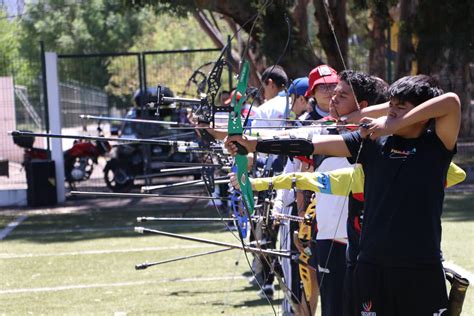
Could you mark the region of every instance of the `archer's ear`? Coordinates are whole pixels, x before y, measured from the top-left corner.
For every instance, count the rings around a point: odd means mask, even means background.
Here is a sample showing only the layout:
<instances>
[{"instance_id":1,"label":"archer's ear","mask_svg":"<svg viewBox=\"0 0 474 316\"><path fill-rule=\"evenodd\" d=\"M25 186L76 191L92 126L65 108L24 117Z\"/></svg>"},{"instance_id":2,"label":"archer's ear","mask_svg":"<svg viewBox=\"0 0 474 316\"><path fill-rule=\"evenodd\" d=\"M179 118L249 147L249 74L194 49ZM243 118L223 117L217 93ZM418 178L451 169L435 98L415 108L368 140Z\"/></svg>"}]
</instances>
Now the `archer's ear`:
<instances>
[{"instance_id":1,"label":"archer's ear","mask_svg":"<svg viewBox=\"0 0 474 316\"><path fill-rule=\"evenodd\" d=\"M364 100L365 101L361 101L359 104L359 108L362 109L366 108L368 106L368 102Z\"/></svg>"}]
</instances>

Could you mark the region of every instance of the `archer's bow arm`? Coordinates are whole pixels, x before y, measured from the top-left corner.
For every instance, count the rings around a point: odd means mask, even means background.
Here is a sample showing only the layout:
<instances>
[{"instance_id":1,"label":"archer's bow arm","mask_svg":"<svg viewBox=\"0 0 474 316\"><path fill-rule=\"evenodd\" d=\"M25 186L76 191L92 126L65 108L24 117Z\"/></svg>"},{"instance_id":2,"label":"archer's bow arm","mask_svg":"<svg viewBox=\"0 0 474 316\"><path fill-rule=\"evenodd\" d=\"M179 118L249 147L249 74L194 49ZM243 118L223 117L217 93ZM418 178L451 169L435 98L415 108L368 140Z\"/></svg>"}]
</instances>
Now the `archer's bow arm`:
<instances>
[{"instance_id":1,"label":"archer's bow arm","mask_svg":"<svg viewBox=\"0 0 474 316\"><path fill-rule=\"evenodd\" d=\"M309 190L321 193L343 196L347 196L349 192L358 193L363 193L365 177L362 166L358 165L354 168L344 168L328 172L317 172L311 173L305 172L301 172L285 174L270 178L264 178L250 179L252 187L255 191L260 191L267 190L270 182L273 184L274 189L292 189L292 179L296 177L296 188L300 190ZM455 164L451 162L447 174L446 187L450 187L455 185L464 181L466 177L465 171Z\"/></svg>"},{"instance_id":2,"label":"archer's bow arm","mask_svg":"<svg viewBox=\"0 0 474 316\"><path fill-rule=\"evenodd\" d=\"M293 178L296 178L296 188L299 190L308 190L316 192L343 196L347 196L350 191L356 192L354 191L362 192L364 181L364 176L362 167L358 166L355 168L344 168L329 172L316 172L312 173L304 172L300 172L285 174L270 178L263 178L251 179L252 186L256 192L257 191L267 190L270 182L272 182L274 189L291 189Z\"/></svg>"}]
</instances>

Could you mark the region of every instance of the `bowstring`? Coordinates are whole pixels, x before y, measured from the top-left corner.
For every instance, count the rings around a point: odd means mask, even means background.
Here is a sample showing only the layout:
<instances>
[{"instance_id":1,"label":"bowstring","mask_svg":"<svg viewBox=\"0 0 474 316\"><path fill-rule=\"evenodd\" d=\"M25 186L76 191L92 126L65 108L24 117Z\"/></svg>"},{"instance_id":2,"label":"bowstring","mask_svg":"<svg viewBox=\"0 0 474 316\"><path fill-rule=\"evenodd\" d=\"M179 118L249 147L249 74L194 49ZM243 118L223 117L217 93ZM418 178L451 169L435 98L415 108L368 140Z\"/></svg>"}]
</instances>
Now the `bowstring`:
<instances>
[{"instance_id":1,"label":"bowstring","mask_svg":"<svg viewBox=\"0 0 474 316\"><path fill-rule=\"evenodd\" d=\"M291 292L291 297L295 298L299 302L298 298L290 288L281 280L281 276L277 274L271 261L268 259L266 254L261 254L262 259L263 258L270 268L272 273L276 276L279 284L287 291ZM285 13L285 21L287 25L287 40L285 44L283 53L279 57L270 70L270 74L274 68L281 60L288 48L291 37L291 25L288 17ZM246 126L255 100L254 98L249 108L246 118L245 118L243 126ZM252 225L250 227L250 231L253 235L255 239L256 243L258 249L262 249ZM271 302L256 278L257 283L262 291L268 302L270 303L276 316L276 312ZM247 52L249 47L249 43L251 38L251 32L249 35L246 47L244 48L243 57ZM267 0L262 7L262 11L268 7L272 2L272 1ZM258 95L260 94L263 88L263 82L259 88L257 94ZM251 31L254 29L258 16L252 26ZM246 253L245 254L245 255L250 267L250 263ZM255 272L251 269L252 274L256 277ZM244 207L246 208L245 202Z\"/></svg>"},{"instance_id":2,"label":"bowstring","mask_svg":"<svg viewBox=\"0 0 474 316\"><path fill-rule=\"evenodd\" d=\"M339 57L343 66L344 70L348 70L347 69L337 37L332 21L332 16L329 9L329 5L328 0L323 0L325 11L332 34L335 41ZM336 227L331 243L327 258L324 266L324 270L326 270L334 247L334 244L338 229ZM344 200L343 204L339 213L337 224L338 228L340 223L344 209L349 199L348 195ZM358 111L360 112L360 107L354 90L351 82L349 81L348 83L351 89ZM361 141L357 154L356 158L353 165L356 166L359 160L360 156L363 146L363 141ZM346 191L349 192L353 182L354 178L354 172L352 172L350 178L349 184ZM325 274L326 273L322 273L321 281L318 287L322 288L324 280ZM336 109L336 113L339 115Z\"/></svg>"},{"instance_id":3,"label":"bowstring","mask_svg":"<svg viewBox=\"0 0 474 316\"><path fill-rule=\"evenodd\" d=\"M243 65L242 60L247 53L252 33L255 27L259 17L261 16L263 12L273 1L271 0L266 0L260 9L255 16L254 21L251 28L248 36L248 40L247 45L244 49L243 56L241 60L241 65ZM259 282L255 273L252 268L247 252L244 251L244 256L246 260L252 274L255 279L258 286L269 304L270 305L275 316L278 315L273 304L268 296L263 289L262 285ZM260 245L253 229L253 225L250 225L250 232L253 234L256 241L256 245L259 250L262 250L261 245ZM237 225L241 237L239 239L244 247L245 244L244 239L243 239L240 226ZM243 205L248 214L249 220L251 219L250 211L244 201ZM234 38L244 25L245 25L252 20L249 20L237 31L231 39ZM263 258L268 262L265 254L261 254L262 258ZM257 259L260 255L256 255ZM250 106L249 113L250 113L251 108ZM244 127L246 124L245 120Z\"/></svg>"}]
</instances>

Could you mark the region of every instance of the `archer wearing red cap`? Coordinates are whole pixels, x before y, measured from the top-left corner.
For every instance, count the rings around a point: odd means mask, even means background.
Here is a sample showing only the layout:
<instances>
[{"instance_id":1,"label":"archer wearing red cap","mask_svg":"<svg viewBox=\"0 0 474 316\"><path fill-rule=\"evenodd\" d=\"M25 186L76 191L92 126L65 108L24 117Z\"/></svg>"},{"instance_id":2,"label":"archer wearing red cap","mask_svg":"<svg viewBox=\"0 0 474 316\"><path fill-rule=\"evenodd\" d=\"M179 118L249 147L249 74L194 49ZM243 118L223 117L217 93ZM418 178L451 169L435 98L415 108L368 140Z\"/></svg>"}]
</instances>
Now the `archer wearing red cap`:
<instances>
[{"instance_id":1,"label":"archer wearing red cap","mask_svg":"<svg viewBox=\"0 0 474 316\"><path fill-rule=\"evenodd\" d=\"M309 83L308 88L305 94L305 97L314 99L307 103L311 107L306 110L309 112L307 119L317 120L329 116L329 104L334 90L339 80L336 70L335 70L327 65L320 65L312 70L309 75Z\"/></svg>"}]
</instances>

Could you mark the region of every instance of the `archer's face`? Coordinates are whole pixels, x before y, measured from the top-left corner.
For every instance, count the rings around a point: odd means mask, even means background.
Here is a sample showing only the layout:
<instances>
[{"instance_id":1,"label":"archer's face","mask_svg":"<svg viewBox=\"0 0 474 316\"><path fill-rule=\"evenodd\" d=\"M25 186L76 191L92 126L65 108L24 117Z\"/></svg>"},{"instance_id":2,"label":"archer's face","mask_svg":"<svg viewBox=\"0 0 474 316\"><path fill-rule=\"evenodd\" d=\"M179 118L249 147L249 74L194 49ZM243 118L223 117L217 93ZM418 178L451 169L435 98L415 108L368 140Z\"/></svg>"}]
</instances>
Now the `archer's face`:
<instances>
[{"instance_id":1,"label":"archer's face","mask_svg":"<svg viewBox=\"0 0 474 316\"><path fill-rule=\"evenodd\" d=\"M401 103L399 99L391 98L389 104L389 111L387 115L387 123L398 118L402 117L410 111L416 107L411 103L406 101ZM409 138L418 137L425 128L429 120L423 120L423 121L407 126L404 128L397 130L395 134L404 137Z\"/></svg>"},{"instance_id":2,"label":"archer's face","mask_svg":"<svg viewBox=\"0 0 474 316\"><path fill-rule=\"evenodd\" d=\"M279 91L277 86L276 85L272 80L273 79L268 79L266 83L263 84L264 94L265 101L267 101L273 98L277 95Z\"/></svg>"},{"instance_id":3,"label":"archer's face","mask_svg":"<svg viewBox=\"0 0 474 316\"><path fill-rule=\"evenodd\" d=\"M337 85L332 96L329 106L329 111L331 116L335 118L339 118L340 117L348 114L357 110L358 109L357 104L354 93L353 93L351 88L349 84L344 81L340 81Z\"/></svg>"},{"instance_id":4,"label":"archer's face","mask_svg":"<svg viewBox=\"0 0 474 316\"><path fill-rule=\"evenodd\" d=\"M409 102L400 102L398 99L392 98L389 103L389 111L387 115L387 120L394 119L402 116L414 108L414 105Z\"/></svg>"},{"instance_id":5,"label":"archer's face","mask_svg":"<svg viewBox=\"0 0 474 316\"><path fill-rule=\"evenodd\" d=\"M305 97L303 96L299 96L295 98L295 97L293 94L292 97L294 100L293 106L292 107L292 111L298 116L305 112L308 103Z\"/></svg>"},{"instance_id":6,"label":"archer's face","mask_svg":"<svg viewBox=\"0 0 474 316\"><path fill-rule=\"evenodd\" d=\"M316 100L317 104L323 111L328 112L329 112L329 104L332 96L337 85L335 84L319 84L313 89L313 94Z\"/></svg>"}]
</instances>

